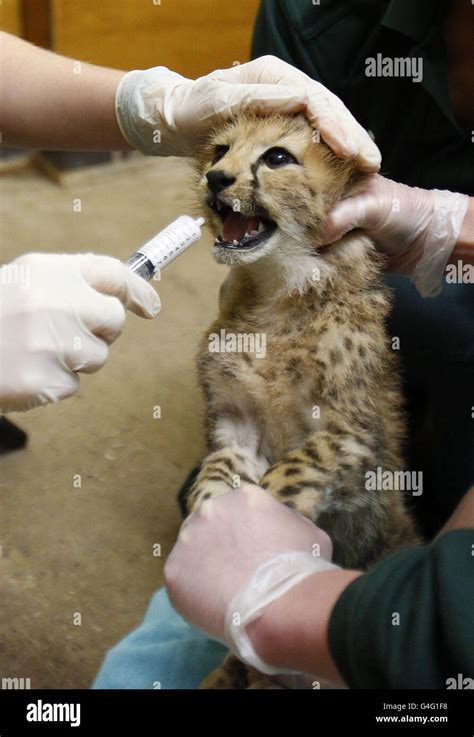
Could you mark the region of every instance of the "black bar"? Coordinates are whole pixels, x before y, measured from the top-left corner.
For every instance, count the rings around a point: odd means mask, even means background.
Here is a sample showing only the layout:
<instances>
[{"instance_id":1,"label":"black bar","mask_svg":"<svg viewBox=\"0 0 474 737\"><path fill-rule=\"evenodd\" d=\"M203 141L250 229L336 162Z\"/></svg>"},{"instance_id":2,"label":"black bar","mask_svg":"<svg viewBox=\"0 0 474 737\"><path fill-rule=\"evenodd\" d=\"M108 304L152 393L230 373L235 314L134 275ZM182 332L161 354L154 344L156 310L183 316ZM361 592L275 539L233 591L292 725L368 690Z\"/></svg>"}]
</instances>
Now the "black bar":
<instances>
[{"instance_id":1,"label":"black bar","mask_svg":"<svg viewBox=\"0 0 474 737\"><path fill-rule=\"evenodd\" d=\"M21 737L29 735L52 735L127 734L142 737L162 734L166 724L174 725L180 734L187 725L193 731L220 735L228 729L245 737L260 727L268 734L274 727L279 735L284 731L288 736L305 734L325 734L424 735L470 737L474 734L473 695L470 690L415 691L291 690L276 689L237 691L178 691L160 690L136 691L20 690L0 691L0 737ZM44 721L51 715L64 721ZM27 714L36 718L42 721L27 721ZM74 705L69 711L65 707L58 709L58 705Z\"/></svg>"}]
</instances>

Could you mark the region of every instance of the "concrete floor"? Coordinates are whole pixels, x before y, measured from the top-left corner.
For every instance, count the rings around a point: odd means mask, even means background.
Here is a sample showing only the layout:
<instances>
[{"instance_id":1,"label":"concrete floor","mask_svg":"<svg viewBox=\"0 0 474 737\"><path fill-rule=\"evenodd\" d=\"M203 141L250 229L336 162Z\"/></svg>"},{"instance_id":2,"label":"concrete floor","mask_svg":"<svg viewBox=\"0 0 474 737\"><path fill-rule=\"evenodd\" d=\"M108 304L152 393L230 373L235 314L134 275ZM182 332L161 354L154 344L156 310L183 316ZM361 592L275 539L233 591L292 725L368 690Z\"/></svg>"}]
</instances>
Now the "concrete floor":
<instances>
[{"instance_id":1,"label":"concrete floor","mask_svg":"<svg viewBox=\"0 0 474 737\"><path fill-rule=\"evenodd\" d=\"M140 621L152 592L161 585L164 560L173 544L180 521L175 495L186 475L204 453L201 398L194 374L193 358L200 335L216 312L218 289L226 270L216 265L211 255L209 234L164 273L161 282L156 283L163 309L154 323L131 315L102 372L82 378L80 393L60 404L9 416L30 435L27 449L0 458L0 543L2 547L0 586L1 616L0 677L29 677L33 688L89 687L106 650ZM126 259L135 248L179 214L190 211L190 176L185 163L175 159L139 160L70 176L58 187L31 170L0 178L2 262L6 263L23 252L98 252ZM163 557L153 557L153 544L160 543ZM82 200L82 213L72 211L75 198ZM161 420L153 419L153 406L161 405ZM74 475L82 476L82 488L74 488ZM81 625L74 623L75 613L81 614Z\"/></svg>"}]
</instances>

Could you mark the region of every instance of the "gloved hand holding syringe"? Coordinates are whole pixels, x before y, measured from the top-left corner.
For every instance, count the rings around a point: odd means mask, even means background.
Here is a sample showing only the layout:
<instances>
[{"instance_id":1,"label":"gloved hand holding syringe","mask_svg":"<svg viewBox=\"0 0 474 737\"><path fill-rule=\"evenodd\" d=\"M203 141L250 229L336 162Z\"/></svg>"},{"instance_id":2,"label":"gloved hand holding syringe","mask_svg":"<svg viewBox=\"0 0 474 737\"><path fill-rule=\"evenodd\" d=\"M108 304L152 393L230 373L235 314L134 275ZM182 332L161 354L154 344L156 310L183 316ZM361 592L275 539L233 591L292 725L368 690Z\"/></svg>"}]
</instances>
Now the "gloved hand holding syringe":
<instances>
[{"instance_id":1,"label":"gloved hand holding syringe","mask_svg":"<svg viewBox=\"0 0 474 737\"><path fill-rule=\"evenodd\" d=\"M194 218L184 215L175 220L137 250L125 263L131 270L146 280L149 280L199 239L201 235L201 227L205 222L203 217Z\"/></svg>"},{"instance_id":2,"label":"gloved hand holding syringe","mask_svg":"<svg viewBox=\"0 0 474 737\"><path fill-rule=\"evenodd\" d=\"M160 302L157 293L147 281L199 239L204 219L181 216L143 246L125 264L109 256L90 254L26 254L0 268L0 405L4 411L21 411L66 398L78 390L80 373L92 373L100 369L107 359L110 345L121 334L128 309L141 317L152 318L159 314Z\"/></svg>"}]
</instances>

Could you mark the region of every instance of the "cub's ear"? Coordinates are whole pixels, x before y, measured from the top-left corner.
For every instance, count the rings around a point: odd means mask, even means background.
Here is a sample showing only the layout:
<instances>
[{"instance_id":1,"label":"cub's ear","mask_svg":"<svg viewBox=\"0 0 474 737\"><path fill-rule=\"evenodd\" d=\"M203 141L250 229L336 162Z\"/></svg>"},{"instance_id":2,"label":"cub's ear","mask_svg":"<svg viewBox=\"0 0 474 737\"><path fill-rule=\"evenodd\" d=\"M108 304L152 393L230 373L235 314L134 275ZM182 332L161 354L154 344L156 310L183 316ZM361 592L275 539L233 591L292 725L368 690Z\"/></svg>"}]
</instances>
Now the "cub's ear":
<instances>
[{"instance_id":1,"label":"cub's ear","mask_svg":"<svg viewBox=\"0 0 474 737\"><path fill-rule=\"evenodd\" d=\"M325 166L325 174L322 180L323 186L323 193L327 206L332 207L341 199L348 196L359 184L357 184L367 176L360 173L352 160L345 160L338 158L325 142L318 144L319 157L321 155Z\"/></svg>"},{"instance_id":2,"label":"cub's ear","mask_svg":"<svg viewBox=\"0 0 474 737\"><path fill-rule=\"evenodd\" d=\"M360 172L352 160L343 160L338 157L329 149L328 153L330 161L330 165L333 173L335 188L336 201L346 197L357 192L359 187L361 190L368 175Z\"/></svg>"},{"instance_id":3,"label":"cub's ear","mask_svg":"<svg viewBox=\"0 0 474 737\"><path fill-rule=\"evenodd\" d=\"M198 175L202 175L211 165L212 159L213 148L211 144L205 143L200 148L196 149L190 162L194 170Z\"/></svg>"},{"instance_id":4,"label":"cub's ear","mask_svg":"<svg viewBox=\"0 0 474 737\"><path fill-rule=\"evenodd\" d=\"M366 188L366 183L370 175L361 172L354 168L344 185L343 190L341 195L341 199L349 196L354 195Z\"/></svg>"}]
</instances>

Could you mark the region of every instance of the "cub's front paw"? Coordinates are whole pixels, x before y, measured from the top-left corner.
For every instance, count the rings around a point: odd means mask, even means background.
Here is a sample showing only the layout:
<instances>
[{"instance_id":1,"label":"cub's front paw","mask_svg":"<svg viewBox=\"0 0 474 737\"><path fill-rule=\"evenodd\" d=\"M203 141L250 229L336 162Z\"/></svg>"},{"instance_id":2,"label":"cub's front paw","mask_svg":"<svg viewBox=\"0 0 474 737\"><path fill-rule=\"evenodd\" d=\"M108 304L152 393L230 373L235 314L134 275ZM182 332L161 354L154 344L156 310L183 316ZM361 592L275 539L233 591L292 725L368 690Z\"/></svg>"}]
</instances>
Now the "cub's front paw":
<instances>
[{"instance_id":1,"label":"cub's front paw","mask_svg":"<svg viewBox=\"0 0 474 737\"><path fill-rule=\"evenodd\" d=\"M232 490L233 487L226 481L222 479L205 477L202 480L198 479L191 489L186 502L188 514L194 511L207 499L216 498L225 494Z\"/></svg>"},{"instance_id":2,"label":"cub's front paw","mask_svg":"<svg viewBox=\"0 0 474 737\"><path fill-rule=\"evenodd\" d=\"M310 465L300 450L296 450L289 453L280 461L269 469L261 479L260 485L277 499L289 507L297 511L315 522L317 515L327 507L330 500L330 490L327 475L323 470Z\"/></svg>"}]
</instances>

